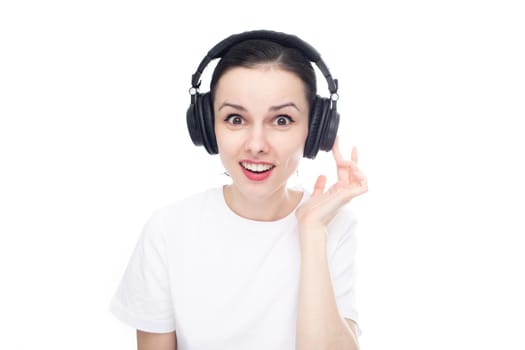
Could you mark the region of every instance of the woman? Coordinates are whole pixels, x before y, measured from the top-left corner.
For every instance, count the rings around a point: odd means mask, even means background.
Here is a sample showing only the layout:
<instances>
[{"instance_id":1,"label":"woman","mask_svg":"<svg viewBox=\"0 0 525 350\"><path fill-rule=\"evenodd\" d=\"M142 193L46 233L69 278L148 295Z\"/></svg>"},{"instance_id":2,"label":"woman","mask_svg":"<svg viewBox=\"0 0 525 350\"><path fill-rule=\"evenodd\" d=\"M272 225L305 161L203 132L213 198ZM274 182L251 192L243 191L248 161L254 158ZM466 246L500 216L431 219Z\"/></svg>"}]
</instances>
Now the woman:
<instances>
[{"instance_id":1,"label":"woman","mask_svg":"<svg viewBox=\"0 0 525 350\"><path fill-rule=\"evenodd\" d=\"M274 32L256 31L233 36L218 45L221 59L213 73L209 94L198 95L199 77L203 68L216 54L206 56L192 80L192 104L188 112L188 125L193 142L205 145L209 153L218 153L232 183L219 188L208 190L156 211L146 225L112 304L112 311L116 316L136 328L139 349L358 349L354 288L355 220L347 203L353 198L367 191L366 176L357 168L357 152L353 148L350 160L344 159L333 136L327 135L327 129L337 129L329 119L336 118L335 101L337 84L331 77L313 48L296 37ZM337 169L338 181L327 189L325 176L319 176L311 194L288 188L287 181L296 171L303 155L313 158L327 144L331 146ZM316 95L315 73L310 60L315 60L329 81L332 99L323 99Z\"/></svg>"}]
</instances>

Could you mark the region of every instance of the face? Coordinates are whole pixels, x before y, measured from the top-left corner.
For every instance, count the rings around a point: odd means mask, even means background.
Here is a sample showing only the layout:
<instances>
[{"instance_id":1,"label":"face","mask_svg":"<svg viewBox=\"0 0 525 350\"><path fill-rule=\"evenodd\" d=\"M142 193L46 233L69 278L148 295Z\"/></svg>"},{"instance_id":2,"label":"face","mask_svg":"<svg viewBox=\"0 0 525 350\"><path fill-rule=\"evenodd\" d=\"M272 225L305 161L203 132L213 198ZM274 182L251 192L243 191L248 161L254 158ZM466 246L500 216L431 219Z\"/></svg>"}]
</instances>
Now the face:
<instances>
[{"instance_id":1,"label":"face","mask_svg":"<svg viewBox=\"0 0 525 350\"><path fill-rule=\"evenodd\" d=\"M227 71L219 80L216 87L214 103L215 129L219 153L224 167L231 176L233 189L247 196L267 197L285 190L288 178L295 172L302 157L308 129L309 106L306 97L304 83L296 75L275 66L262 65L251 68L237 67Z\"/></svg>"}]
</instances>

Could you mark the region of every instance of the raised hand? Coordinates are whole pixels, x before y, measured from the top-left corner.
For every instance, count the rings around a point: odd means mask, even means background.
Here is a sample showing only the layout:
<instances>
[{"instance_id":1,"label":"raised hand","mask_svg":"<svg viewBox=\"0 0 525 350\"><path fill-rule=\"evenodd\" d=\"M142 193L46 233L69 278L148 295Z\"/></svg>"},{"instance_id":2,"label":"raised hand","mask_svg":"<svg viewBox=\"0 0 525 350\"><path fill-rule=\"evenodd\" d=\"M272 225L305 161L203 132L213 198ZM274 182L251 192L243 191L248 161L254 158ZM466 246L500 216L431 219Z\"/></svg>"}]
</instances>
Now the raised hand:
<instances>
[{"instance_id":1,"label":"raised hand","mask_svg":"<svg viewBox=\"0 0 525 350\"><path fill-rule=\"evenodd\" d=\"M298 208L296 212L300 227L317 227L322 226L326 227L342 206L368 190L367 178L357 165L358 159L357 151L355 147L352 150L350 159L344 159L339 149L338 140L337 138L332 150L337 169L338 181L325 191L326 183L326 176L323 175L319 176L315 184L311 198Z\"/></svg>"}]
</instances>

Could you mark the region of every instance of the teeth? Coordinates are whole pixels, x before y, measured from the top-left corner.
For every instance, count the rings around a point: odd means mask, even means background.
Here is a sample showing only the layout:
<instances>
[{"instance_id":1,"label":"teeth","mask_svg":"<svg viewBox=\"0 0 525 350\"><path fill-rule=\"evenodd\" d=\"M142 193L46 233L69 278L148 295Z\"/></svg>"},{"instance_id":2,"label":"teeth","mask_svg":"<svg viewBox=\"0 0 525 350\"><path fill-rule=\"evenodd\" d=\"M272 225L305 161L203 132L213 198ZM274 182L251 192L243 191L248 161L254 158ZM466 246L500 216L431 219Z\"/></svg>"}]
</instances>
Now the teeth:
<instances>
[{"instance_id":1,"label":"teeth","mask_svg":"<svg viewBox=\"0 0 525 350\"><path fill-rule=\"evenodd\" d=\"M253 172L257 172L259 173L267 171L274 167L274 165L268 164L256 164L252 163L242 162L241 165L246 169Z\"/></svg>"}]
</instances>

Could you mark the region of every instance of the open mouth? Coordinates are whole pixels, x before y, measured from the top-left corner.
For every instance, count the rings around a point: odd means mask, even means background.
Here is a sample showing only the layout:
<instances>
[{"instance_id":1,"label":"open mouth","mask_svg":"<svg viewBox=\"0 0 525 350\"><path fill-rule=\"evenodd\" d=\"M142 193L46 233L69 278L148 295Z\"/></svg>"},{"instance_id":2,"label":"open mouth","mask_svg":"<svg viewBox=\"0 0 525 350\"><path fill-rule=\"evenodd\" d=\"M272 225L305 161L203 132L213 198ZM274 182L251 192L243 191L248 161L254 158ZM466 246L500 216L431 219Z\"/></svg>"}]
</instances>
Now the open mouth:
<instances>
[{"instance_id":1,"label":"open mouth","mask_svg":"<svg viewBox=\"0 0 525 350\"><path fill-rule=\"evenodd\" d=\"M258 163L240 162L241 167L246 170L253 173L257 174L261 174L269 171L275 167L275 165L267 163Z\"/></svg>"},{"instance_id":2,"label":"open mouth","mask_svg":"<svg viewBox=\"0 0 525 350\"><path fill-rule=\"evenodd\" d=\"M259 182L263 182L270 177L272 173L276 166L277 165L269 163L263 162L240 161L240 165L242 170L247 179L251 181Z\"/></svg>"}]
</instances>

